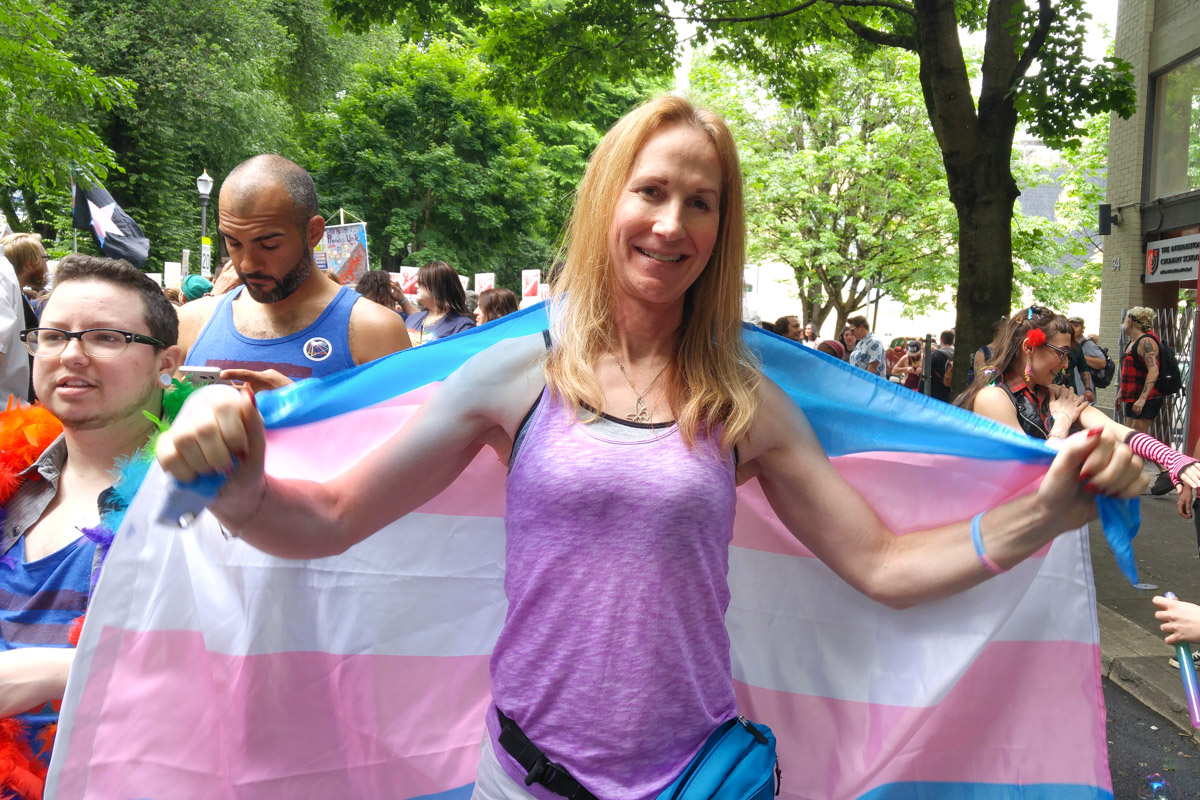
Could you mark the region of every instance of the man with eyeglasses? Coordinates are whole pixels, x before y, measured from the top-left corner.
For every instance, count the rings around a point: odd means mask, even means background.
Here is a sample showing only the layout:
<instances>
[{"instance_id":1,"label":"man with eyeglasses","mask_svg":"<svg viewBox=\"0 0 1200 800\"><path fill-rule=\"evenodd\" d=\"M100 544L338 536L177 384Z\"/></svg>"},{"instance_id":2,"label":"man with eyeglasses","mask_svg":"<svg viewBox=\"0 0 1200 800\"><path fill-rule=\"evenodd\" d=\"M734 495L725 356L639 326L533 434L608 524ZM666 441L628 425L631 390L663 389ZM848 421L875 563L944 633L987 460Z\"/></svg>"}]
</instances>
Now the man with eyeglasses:
<instances>
[{"instance_id":1,"label":"man with eyeglasses","mask_svg":"<svg viewBox=\"0 0 1200 800\"><path fill-rule=\"evenodd\" d=\"M97 544L80 531L99 526L102 511L113 504L113 470L119 459L130 457L147 442L156 425L143 412L161 417L163 391L181 361L176 311L156 284L126 261L76 255L63 259L39 327L20 332L26 349L34 356L33 379L40 402L62 422L64 432L19 476L20 486L5 505L0 540L0 626L0 718L18 715L37 753L37 735L57 718L49 703L61 699L73 653L68 640L71 624L85 612L101 559Z\"/></svg>"}]
</instances>

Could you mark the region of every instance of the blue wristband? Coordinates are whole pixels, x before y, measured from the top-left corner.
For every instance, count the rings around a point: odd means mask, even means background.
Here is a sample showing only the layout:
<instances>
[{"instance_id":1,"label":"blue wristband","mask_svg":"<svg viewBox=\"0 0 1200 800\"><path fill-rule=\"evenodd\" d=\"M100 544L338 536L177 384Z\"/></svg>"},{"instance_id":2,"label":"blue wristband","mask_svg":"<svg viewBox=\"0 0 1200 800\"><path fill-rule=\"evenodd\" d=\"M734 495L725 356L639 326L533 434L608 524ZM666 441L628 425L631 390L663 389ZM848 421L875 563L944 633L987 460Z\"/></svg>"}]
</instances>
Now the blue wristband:
<instances>
[{"instance_id":1,"label":"blue wristband","mask_svg":"<svg viewBox=\"0 0 1200 800\"><path fill-rule=\"evenodd\" d=\"M982 516L985 512L980 512L972 518L971 525L971 536L973 545L978 559L988 572L994 575L1003 574L1006 570L1002 568L988 556L983 544L980 524Z\"/></svg>"}]
</instances>

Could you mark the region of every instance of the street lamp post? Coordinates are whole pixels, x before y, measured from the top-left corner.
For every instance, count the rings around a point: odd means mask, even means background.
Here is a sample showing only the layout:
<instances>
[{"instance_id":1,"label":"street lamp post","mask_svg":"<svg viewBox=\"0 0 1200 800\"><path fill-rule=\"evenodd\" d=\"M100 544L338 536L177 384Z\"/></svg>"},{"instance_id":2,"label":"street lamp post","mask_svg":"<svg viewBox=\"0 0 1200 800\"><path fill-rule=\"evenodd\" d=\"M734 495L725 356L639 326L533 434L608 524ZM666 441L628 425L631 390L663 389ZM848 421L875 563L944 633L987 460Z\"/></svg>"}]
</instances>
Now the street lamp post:
<instances>
[{"instance_id":1,"label":"street lamp post","mask_svg":"<svg viewBox=\"0 0 1200 800\"><path fill-rule=\"evenodd\" d=\"M196 180L196 185L199 193L202 210L202 221L201 225L202 233L202 239L207 236L206 221L206 212L211 190L214 182L212 178L208 175L205 169L201 175Z\"/></svg>"},{"instance_id":2,"label":"street lamp post","mask_svg":"<svg viewBox=\"0 0 1200 800\"><path fill-rule=\"evenodd\" d=\"M207 235L207 207L212 187L214 182L205 169L196 180L197 189L199 193L202 211L201 226L202 231L201 248L201 275L207 279L211 274L211 243Z\"/></svg>"}]
</instances>

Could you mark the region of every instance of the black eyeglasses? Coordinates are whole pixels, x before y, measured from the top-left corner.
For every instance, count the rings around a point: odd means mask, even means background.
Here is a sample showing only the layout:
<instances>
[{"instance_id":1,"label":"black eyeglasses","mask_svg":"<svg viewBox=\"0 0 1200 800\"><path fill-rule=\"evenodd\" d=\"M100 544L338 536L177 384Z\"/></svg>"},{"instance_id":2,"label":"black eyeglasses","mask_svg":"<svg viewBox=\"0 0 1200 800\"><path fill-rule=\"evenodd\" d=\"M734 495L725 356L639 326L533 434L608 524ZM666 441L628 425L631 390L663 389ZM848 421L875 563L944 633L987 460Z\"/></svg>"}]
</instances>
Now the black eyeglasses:
<instances>
[{"instance_id":1,"label":"black eyeglasses","mask_svg":"<svg viewBox=\"0 0 1200 800\"><path fill-rule=\"evenodd\" d=\"M78 339L85 354L90 357L101 358L113 358L121 355L131 343L140 343L159 348L167 348L165 343L149 336L116 329L100 328L72 332L50 327L39 327L20 331L20 338L29 353L36 357L52 357L61 354L71 339Z\"/></svg>"},{"instance_id":2,"label":"black eyeglasses","mask_svg":"<svg viewBox=\"0 0 1200 800\"><path fill-rule=\"evenodd\" d=\"M1070 350L1066 348L1061 348L1047 343L1042 346L1049 348L1057 354L1060 361L1068 360Z\"/></svg>"}]
</instances>

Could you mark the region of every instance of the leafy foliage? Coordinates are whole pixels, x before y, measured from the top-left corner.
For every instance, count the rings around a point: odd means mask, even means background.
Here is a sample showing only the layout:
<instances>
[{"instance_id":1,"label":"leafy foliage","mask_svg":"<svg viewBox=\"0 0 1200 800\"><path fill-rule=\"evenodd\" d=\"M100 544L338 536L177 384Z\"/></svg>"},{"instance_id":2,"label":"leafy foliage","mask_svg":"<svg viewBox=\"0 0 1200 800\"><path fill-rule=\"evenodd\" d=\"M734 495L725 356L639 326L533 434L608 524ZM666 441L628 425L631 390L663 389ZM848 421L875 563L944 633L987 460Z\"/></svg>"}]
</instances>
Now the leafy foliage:
<instances>
[{"instance_id":1,"label":"leafy foliage","mask_svg":"<svg viewBox=\"0 0 1200 800\"><path fill-rule=\"evenodd\" d=\"M925 121L914 57L894 51L878 51L861 62L848 48L830 45L819 49L820 60L841 77L838 83L827 85L813 111L782 103L753 87L763 83L759 76L706 60L691 71L692 85L706 103L721 111L734 127L745 171L750 258L785 263L793 269L805 320L821 326L832 311L839 331L846 318L865 305L872 288L906 303L913 314L934 303L956 276L954 211L943 190L945 179L934 140Z\"/></svg>"},{"instance_id":2,"label":"leafy foliage","mask_svg":"<svg viewBox=\"0 0 1200 800\"><path fill-rule=\"evenodd\" d=\"M116 164L115 156L82 115L89 108L108 110L130 104L130 82L100 75L80 63L59 45L68 24L64 11L59 5L38 0L8 0L0 6L0 192L0 206L13 226L26 229L42 221L36 207L36 198L65 184L70 163L102 176Z\"/></svg>"},{"instance_id":3,"label":"leafy foliage","mask_svg":"<svg viewBox=\"0 0 1200 800\"><path fill-rule=\"evenodd\" d=\"M1100 289L1102 266L1094 256L1103 244L1096 228L1096 207L1105 197L1104 176L1107 162L1109 114L1100 114L1082 120L1076 142L1062 151L1060 160L1052 169L1016 163L1013 170L1026 188L1049 183L1060 189L1054 210L1055 220L1016 214L1014 218L1013 243L1014 259L1021 268L1015 272L1013 306L1022 304L1019 294L1022 288L1030 290L1036 302L1057 309L1065 309L1069 304L1092 300Z\"/></svg>"},{"instance_id":4,"label":"leafy foliage","mask_svg":"<svg viewBox=\"0 0 1200 800\"><path fill-rule=\"evenodd\" d=\"M423 47L395 43L384 38L368 61L355 67L343 95L319 118L312 120L318 164L317 177L329 202L339 204L368 222L371 246L386 268L443 258L464 273L495 270L506 284L516 285L519 270L546 262L550 238L546 230L549 172L538 160L541 149L514 108L499 104L484 85L486 66L461 46L435 39Z\"/></svg>"},{"instance_id":5,"label":"leafy foliage","mask_svg":"<svg viewBox=\"0 0 1200 800\"><path fill-rule=\"evenodd\" d=\"M67 6L70 24L63 40L78 60L99 74L118 77L135 85L131 104L94 113L91 123L114 153L124 173L110 175L105 185L121 205L143 227L152 242L148 270L160 269L163 260L177 260L182 248L199 251L200 205L194 178L205 168L217 179L250 154L275 151L298 158L298 124L310 90L331 85L340 61L332 56L328 20L319 0L197 0L185 4L166 0L115 0L103 4L75 0ZM69 199L60 195L53 204L61 215L69 208ZM69 235L69 225L59 217L59 232Z\"/></svg>"}]
</instances>

